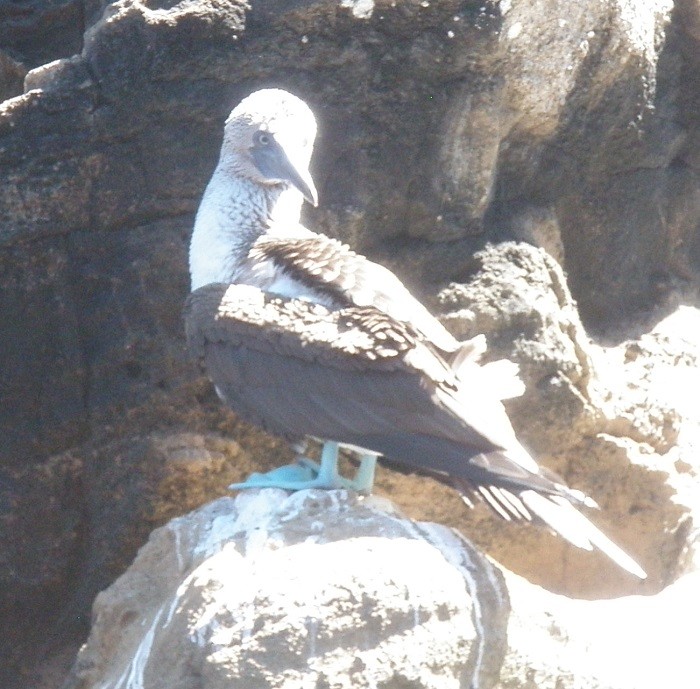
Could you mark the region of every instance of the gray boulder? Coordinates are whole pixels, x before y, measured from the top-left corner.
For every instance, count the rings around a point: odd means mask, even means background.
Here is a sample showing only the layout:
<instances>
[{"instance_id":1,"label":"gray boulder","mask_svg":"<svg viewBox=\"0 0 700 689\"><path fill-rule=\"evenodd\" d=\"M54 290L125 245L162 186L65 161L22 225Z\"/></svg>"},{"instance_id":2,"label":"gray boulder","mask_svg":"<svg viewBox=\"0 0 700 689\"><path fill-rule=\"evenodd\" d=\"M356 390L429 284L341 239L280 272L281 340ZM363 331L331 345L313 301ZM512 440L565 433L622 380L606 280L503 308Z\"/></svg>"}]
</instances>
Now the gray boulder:
<instances>
[{"instance_id":1,"label":"gray boulder","mask_svg":"<svg viewBox=\"0 0 700 689\"><path fill-rule=\"evenodd\" d=\"M442 526L408 520L379 498L360 499L344 491L302 491L291 495L272 488L219 499L154 531L128 570L96 598L90 635L64 688L223 689L232 685L256 689L308 686L461 689L516 688L652 689L667 681L674 686L691 686L695 672L691 627L697 613L698 571L688 572L656 596L630 596L612 600L582 601L551 593L505 571L505 575L455 532Z\"/></svg>"},{"instance_id":2,"label":"gray boulder","mask_svg":"<svg viewBox=\"0 0 700 689\"><path fill-rule=\"evenodd\" d=\"M373 498L361 500L345 491L302 491L291 495L273 488L220 499L155 531L128 571L94 601L92 633L81 651L67 688L123 687L224 689L233 685L254 689L312 686L456 689L469 686L487 688L496 685L505 650L508 597L499 571L468 542L446 527L407 520L394 512L389 503Z\"/></svg>"}]
</instances>

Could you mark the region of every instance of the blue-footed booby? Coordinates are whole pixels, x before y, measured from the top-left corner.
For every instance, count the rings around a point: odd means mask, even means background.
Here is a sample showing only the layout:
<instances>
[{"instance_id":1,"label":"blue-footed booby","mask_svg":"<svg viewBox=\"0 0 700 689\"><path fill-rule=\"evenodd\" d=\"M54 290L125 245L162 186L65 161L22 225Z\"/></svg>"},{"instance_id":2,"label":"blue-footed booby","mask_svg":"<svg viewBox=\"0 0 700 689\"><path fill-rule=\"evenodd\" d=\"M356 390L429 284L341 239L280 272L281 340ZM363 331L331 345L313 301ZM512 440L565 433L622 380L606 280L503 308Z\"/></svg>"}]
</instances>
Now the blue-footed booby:
<instances>
[{"instance_id":1,"label":"blue-footed booby","mask_svg":"<svg viewBox=\"0 0 700 689\"><path fill-rule=\"evenodd\" d=\"M459 490L467 505L475 495L502 518L543 524L580 548L600 550L636 577L645 578L642 568L578 510L596 503L536 463L517 439L501 400L523 393L515 364L503 361L481 364L485 337L459 343L389 270L356 253L341 242L313 232L299 224L304 199L316 206L318 196L308 168L317 130L313 113L303 101L277 88L252 93L233 110L226 122L220 157L197 214L190 249L191 292L185 308L186 335L191 350L213 382L219 397L243 419L294 442L311 436L324 443L319 466L301 457L297 464L254 476L233 488L278 487L293 490L309 487L371 489L377 455L435 478ZM360 467L354 481L340 476L337 467L339 445L360 454Z\"/></svg>"}]
</instances>

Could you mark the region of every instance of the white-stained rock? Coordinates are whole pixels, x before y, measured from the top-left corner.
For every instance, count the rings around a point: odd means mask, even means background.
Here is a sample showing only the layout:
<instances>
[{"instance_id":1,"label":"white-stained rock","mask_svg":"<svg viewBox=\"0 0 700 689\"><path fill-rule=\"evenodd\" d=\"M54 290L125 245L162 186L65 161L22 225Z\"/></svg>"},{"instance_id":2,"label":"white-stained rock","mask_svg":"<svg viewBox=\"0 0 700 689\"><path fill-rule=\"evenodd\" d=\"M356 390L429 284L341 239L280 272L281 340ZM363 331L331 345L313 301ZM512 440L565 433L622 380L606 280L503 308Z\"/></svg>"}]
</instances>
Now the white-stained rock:
<instances>
[{"instance_id":1,"label":"white-stained rock","mask_svg":"<svg viewBox=\"0 0 700 689\"><path fill-rule=\"evenodd\" d=\"M128 571L95 600L92 633L79 658L68 686L84 689L223 689L232 687L294 689L312 687L414 689L487 688L496 684L505 651L508 599L500 572L454 531L439 525L409 521L396 513L390 504L376 498L362 499L345 491L302 491L292 494L269 488L218 500L155 531Z\"/></svg>"},{"instance_id":2,"label":"white-stained rock","mask_svg":"<svg viewBox=\"0 0 700 689\"><path fill-rule=\"evenodd\" d=\"M572 599L546 591L512 574L506 576L512 607L508 631L509 648L501 676L501 689L656 689L660 687L689 688L697 684L697 637L691 630L695 629L700 608L700 571L684 576L655 596L631 596L608 600L589 601Z\"/></svg>"}]
</instances>

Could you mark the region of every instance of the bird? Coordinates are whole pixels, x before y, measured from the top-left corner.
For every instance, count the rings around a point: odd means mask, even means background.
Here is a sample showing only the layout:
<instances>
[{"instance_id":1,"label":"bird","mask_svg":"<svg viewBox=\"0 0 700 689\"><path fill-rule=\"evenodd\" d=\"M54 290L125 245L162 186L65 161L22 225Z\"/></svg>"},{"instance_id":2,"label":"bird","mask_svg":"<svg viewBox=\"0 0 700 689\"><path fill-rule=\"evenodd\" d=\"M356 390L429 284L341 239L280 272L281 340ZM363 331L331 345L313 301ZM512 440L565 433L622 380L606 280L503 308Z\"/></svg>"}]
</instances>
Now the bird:
<instances>
[{"instance_id":1,"label":"bird","mask_svg":"<svg viewBox=\"0 0 700 689\"><path fill-rule=\"evenodd\" d=\"M299 222L303 202L318 205L318 195L309 168L318 126L312 111L302 99L279 88L257 90L239 102L226 120L220 156L196 214L189 254L191 289L184 310L186 337L191 354L212 381L219 398L243 419L299 446L307 437L322 441L320 465L301 455L295 464L254 475L230 488L345 488L367 493L372 489L377 458L435 478L457 490L467 505L481 499L502 519L543 525L581 549L600 550L622 568L642 580L647 577L640 565L587 518L582 510L598 505L581 491L568 487L557 475L538 464L518 440L502 401L524 393L516 364L506 360L482 363L487 344L483 335L459 342L389 269L356 252L340 241L310 230ZM347 448L360 460L355 478L342 477L338 470L338 449Z\"/></svg>"}]
</instances>

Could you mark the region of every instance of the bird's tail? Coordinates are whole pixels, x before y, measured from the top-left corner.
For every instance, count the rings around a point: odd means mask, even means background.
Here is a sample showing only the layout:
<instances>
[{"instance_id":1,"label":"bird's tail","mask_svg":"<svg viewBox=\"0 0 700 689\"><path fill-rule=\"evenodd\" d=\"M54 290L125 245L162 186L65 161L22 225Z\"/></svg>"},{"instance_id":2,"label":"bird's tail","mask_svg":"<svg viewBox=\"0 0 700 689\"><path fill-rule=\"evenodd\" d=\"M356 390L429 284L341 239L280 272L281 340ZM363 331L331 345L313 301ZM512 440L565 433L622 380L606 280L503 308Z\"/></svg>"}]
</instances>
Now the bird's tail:
<instances>
[{"instance_id":1,"label":"bird's tail","mask_svg":"<svg viewBox=\"0 0 700 689\"><path fill-rule=\"evenodd\" d=\"M561 489L561 494L543 493L531 488L520 489L491 485L478 485L450 477L451 485L457 489L465 503L472 508L473 504L471 497L476 496L484 502L500 517L508 521L527 521L544 525L577 547L590 551L596 549L601 551L619 566L640 579L645 579L647 575L637 562L602 532L583 514L578 510L577 506L595 506L595 502L580 492L558 484Z\"/></svg>"},{"instance_id":2,"label":"bird's tail","mask_svg":"<svg viewBox=\"0 0 700 689\"><path fill-rule=\"evenodd\" d=\"M532 491L523 491L519 497L523 502L540 520L575 546L588 550L598 549L607 556L619 566L639 578L646 579L647 575L637 562L601 531L567 499L559 496L545 496Z\"/></svg>"},{"instance_id":3,"label":"bird's tail","mask_svg":"<svg viewBox=\"0 0 700 689\"><path fill-rule=\"evenodd\" d=\"M592 499L580 491L568 488L556 474L538 465L516 438L500 400L519 396L525 391L516 364L505 359L481 365L479 361L486 349L486 340L482 335L461 344L450 360L452 369L463 384L458 391L444 392L438 389L436 393L444 405L484 437L503 449L471 455L459 476L456 471L444 472L421 469L421 473L429 475L459 491L465 503L473 507L472 496L486 503L498 516L509 521L527 521L546 526L579 548L589 550L598 549L622 568L641 579L645 579L647 575L639 565L580 512L578 508L599 507Z\"/></svg>"},{"instance_id":4,"label":"bird's tail","mask_svg":"<svg viewBox=\"0 0 700 689\"><path fill-rule=\"evenodd\" d=\"M482 373L487 377L497 399L502 400L510 399L519 397L523 395L525 391L525 386L519 375L519 367L516 363L505 359L487 363L481 366Z\"/></svg>"}]
</instances>

